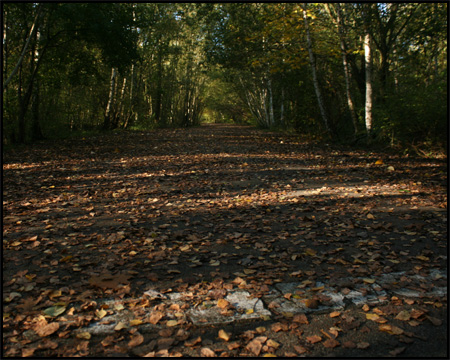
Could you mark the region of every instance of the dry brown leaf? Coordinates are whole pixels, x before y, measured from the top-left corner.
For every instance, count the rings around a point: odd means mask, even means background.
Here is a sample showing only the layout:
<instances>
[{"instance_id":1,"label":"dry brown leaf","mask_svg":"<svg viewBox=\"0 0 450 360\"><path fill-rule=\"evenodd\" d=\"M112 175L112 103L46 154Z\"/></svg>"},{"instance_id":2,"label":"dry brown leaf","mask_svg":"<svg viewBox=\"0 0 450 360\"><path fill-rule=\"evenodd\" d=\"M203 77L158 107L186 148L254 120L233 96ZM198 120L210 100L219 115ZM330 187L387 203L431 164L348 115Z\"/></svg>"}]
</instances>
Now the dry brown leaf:
<instances>
[{"instance_id":1,"label":"dry brown leaf","mask_svg":"<svg viewBox=\"0 0 450 360\"><path fill-rule=\"evenodd\" d=\"M219 308L224 309L230 306L230 302L222 298L218 300L217 305Z\"/></svg>"},{"instance_id":2,"label":"dry brown leaf","mask_svg":"<svg viewBox=\"0 0 450 360\"><path fill-rule=\"evenodd\" d=\"M365 349L369 347L370 345L370 343L364 342L360 342L358 343L357 343L356 347L359 349Z\"/></svg>"},{"instance_id":3,"label":"dry brown leaf","mask_svg":"<svg viewBox=\"0 0 450 360\"><path fill-rule=\"evenodd\" d=\"M227 348L231 351L240 347L241 346L238 342L234 342L229 344L228 343Z\"/></svg>"},{"instance_id":4,"label":"dry brown leaf","mask_svg":"<svg viewBox=\"0 0 450 360\"><path fill-rule=\"evenodd\" d=\"M200 353L202 357L216 357L216 355L214 351L209 348L205 347L201 349Z\"/></svg>"},{"instance_id":5,"label":"dry brown leaf","mask_svg":"<svg viewBox=\"0 0 450 360\"><path fill-rule=\"evenodd\" d=\"M322 338L321 337L317 335L312 335L314 336L310 336L306 338L308 342L310 342L312 344L322 341Z\"/></svg>"},{"instance_id":6,"label":"dry brown leaf","mask_svg":"<svg viewBox=\"0 0 450 360\"><path fill-rule=\"evenodd\" d=\"M407 347L401 347L397 348L389 352L391 356L396 356L402 353L406 348Z\"/></svg>"},{"instance_id":7,"label":"dry brown leaf","mask_svg":"<svg viewBox=\"0 0 450 360\"><path fill-rule=\"evenodd\" d=\"M309 324L309 322L305 314L303 313L298 313L300 314L295 314L292 320L294 322L301 324Z\"/></svg>"},{"instance_id":8,"label":"dry brown leaf","mask_svg":"<svg viewBox=\"0 0 450 360\"><path fill-rule=\"evenodd\" d=\"M323 345L324 346L328 348L333 348L339 346L340 344L337 340L330 338L328 339L322 343Z\"/></svg>"},{"instance_id":9,"label":"dry brown leaf","mask_svg":"<svg viewBox=\"0 0 450 360\"><path fill-rule=\"evenodd\" d=\"M164 315L165 314L160 311L152 311L151 316L150 314L149 322L154 325L158 323L164 316Z\"/></svg>"},{"instance_id":10,"label":"dry brown leaf","mask_svg":"<svg viewBox=\"0 0 450 360\"><path fill-rule=\"evenodd\" d=\"M312 309L317 309L319 305L319 303L317 299L304 299L306 300L302 300L302 301L307 308Z\"/></svg>"},{"instance_id":11,"label":"dry brown leaf","mask_svg":"<svg viewBox=\"0 0 450 360\"><path fill-rule=\"evenodd\" d=\"M29 357L33 356L34 353L37 348L38 347L34 347L32 348L26 348L22 349L22 357Z\"/></svg>"},{"instance_id":12,"label":"dry brown leaf","mask_svg":"<svg viewBox=\"0 0 450 360\"><path fill-rule=\"evenodd\" d=\"M411 317L410 313L406 310L403 310L399 312L395 318L395 319L405 321L409 321Z\"/></svg>"},{"instance_id":13,"label":"dry brown leaf","mask_svg":"<svg viewBox=\"0 0 450 360\"><path fill-rule=\"evenodd\" d=\"M328 315L332 318L340 316L341 312L339 311L334 311L332 312Z\"/></svg>"},{"instance_id":14,"label":"dry brown leaf","mask_svg":"<svg viewBox=\"0 0 450 360\"><path fill-rule=\"evenodd\" d=\"M366 313L366 318L369 320L374 321L381 324L386 323L388 320L384 318L379 316L380 315L370 313Z\"/></svg>"},{"instance_id":15,"label":"dry brown leaf","mask_svg":"<svg viewBox=\"0 0 450 360\"><path fill-rule=\"evenodd\" d=\"M54 323L44 324L46 325L37 326L35 329L36 332L39 336L44 337L52 334L58 330L60 325L56 322L52 322Z\"/></svg>"},{"instance_id":16,"label":"dry brown leaf","mask_svg":"<svg viewBox=\"0 0 450 360\"><path fill-rule=\"evenodd\" d=\"M131 347L133 347L141 345L143 343L144 339L143 335L140 334L140 333L136 333L130 338L132 339L128 342L128 346Z\"/></svg>"},{"instance_id":17,"label":"dry brown leaf","mask_svg":"<svg viewBox=\"0 0 450 360\"><path fill-rule=\"evenodd\" d=\"M425 317L433 324L433 325L438 326L442 325L442 320L434 317L428 316Z\"/></svg>"},{"instance_id":18,"label":"dry brown leaf","mask_svg":"<svg viewBox=\"0 0 450 360\"><path fill-rule=\"evenodd\" d=\"M192 347L202 342L202 339L199 335L198 337L187 341L185 341L184 345L188 347Z\"/></svg>"},{"instance_id":19,"label":"dry brown leaf","mask_svg":"<svg viewBox=\"0 0 450 360\"><path fill-rule=\"evenodd\" d=\"M247 344L246 349L253 353L255 356L259 356L260 353L262 348L262 343L256 339L254 339Z\"/></svg>"},{"instance_id":20,"label":"dry brown leaf","mask_svg":"<svg viewBox=\"0 0 450 360\"><path fill-rule=\"evenodd\" d=\"M308 351L305 347L298 345L294 345L294 347L295 351L299 354L302 354Z\"/></svg>"},{"instance_id":21,"label":"dry brown leaf","mask_svg":"<svg viewBox=\"0 0 450 360\"><path fill-rule=\"evenodd\" d=\"M221 329L220 331L219 329L218 337L223 340L227 342L230 338L230 334L228 334L225 330Z\"/></svg>"},{"instance_id":22,"label":"dry brown leaf","mask_svg":"<svg viewBox=\"0 0 450 360\"><path fill-rule=\"evenodd\" d=\"M393 325L388 324L384 324L379 326L379 330L386 332L387 332L392 335L399 335L403 333L403 330L400 328Z\"/></svg>"},{"instance_id":23,"label":"dry brown leaf","mask_svg":"<svg viewBox=\"0 0 450 360\"><path fill-rule=\"evenodd\" d=\"M271 339L269 339L268 341L267 339L266 345L270 347L274 347L272 348L277 349L280 345L279 343Z\"/></svg>"}]
</instances>

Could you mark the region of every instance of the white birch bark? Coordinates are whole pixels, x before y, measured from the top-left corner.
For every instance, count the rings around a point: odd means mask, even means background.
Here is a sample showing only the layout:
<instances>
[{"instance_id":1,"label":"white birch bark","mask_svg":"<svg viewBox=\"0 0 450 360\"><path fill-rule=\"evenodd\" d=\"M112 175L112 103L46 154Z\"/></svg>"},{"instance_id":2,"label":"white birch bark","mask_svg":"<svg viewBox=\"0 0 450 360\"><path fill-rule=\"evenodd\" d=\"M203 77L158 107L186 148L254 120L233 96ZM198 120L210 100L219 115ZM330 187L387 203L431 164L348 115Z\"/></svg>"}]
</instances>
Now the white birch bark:
<instances>
[{"instance_id":1,"label":"white birch bark","mask_svg":"<svg viewBox=\"0 0 450 360\"><path fill-rule=\"evenodd\" d=\"M372 67L371 50L370 35L367 30L364 39L365 64L365 81L366 85L365 102L365 122L366 130L369 138L369 140L372 134L372 101L373 103L372 94Z\"/></svg>"}]
</instances>

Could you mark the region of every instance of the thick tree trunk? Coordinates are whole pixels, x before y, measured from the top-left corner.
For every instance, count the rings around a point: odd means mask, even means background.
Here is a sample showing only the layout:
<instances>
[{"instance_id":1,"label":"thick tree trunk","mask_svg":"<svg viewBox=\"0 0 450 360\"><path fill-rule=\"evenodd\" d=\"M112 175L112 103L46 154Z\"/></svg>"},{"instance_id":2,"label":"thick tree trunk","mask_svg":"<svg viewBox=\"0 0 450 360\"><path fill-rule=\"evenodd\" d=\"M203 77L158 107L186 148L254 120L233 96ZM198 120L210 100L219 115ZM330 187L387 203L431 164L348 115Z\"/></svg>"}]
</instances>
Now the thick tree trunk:
<instances>
[{"instance_id":1,"label":"thick tree trunk","mask_svg":"<svg viewBox=\"0 0 450 360\"><path fill-rule=\"evenodd\" d=\"M327 132L331 135L331 130L329 124L328 118L326 114L323 97L322 96L317 76L316 66L315 59L312 49L312 42L308 22L306 8L306 4L302 4L303 11L303 15L305 27L307 38L307 43L309 55L309 59L313 78L313 82L320 111Z\"/></svg>"}]
</instances>

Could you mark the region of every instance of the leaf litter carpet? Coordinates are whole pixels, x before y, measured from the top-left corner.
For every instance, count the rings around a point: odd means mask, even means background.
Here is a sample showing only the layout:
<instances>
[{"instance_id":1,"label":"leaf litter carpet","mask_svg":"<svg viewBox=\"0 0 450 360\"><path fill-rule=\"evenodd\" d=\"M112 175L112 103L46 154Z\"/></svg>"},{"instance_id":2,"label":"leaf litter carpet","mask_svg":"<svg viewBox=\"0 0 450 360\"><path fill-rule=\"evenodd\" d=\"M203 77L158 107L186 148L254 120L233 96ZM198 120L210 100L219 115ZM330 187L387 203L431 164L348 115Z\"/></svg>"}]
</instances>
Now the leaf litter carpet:
<instances>
[{"instance_id":1,"label":"leaf litter carpet","mask_svg":"<svg viewBox=\"0 0 450 360\"><path fill-rule=\"evenodd\" d=\"M302 141L296 136L260 131L250 127L226 125L209 125L196 128L124 133L50 143L45 142L3 154L3 356L325 356L447 356L447 159L424 159L362 149L357 150Z\"/></svg>"}]
</instances>

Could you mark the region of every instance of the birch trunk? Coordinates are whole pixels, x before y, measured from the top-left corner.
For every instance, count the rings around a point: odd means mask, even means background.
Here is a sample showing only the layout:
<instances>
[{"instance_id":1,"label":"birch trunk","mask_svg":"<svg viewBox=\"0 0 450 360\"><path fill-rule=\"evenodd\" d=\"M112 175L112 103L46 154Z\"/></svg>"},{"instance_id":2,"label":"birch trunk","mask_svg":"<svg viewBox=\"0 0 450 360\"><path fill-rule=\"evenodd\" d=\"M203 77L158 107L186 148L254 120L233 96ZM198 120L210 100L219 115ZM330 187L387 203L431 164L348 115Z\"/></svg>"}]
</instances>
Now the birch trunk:
<instances>
[{"instance_id":1,"label":"birch trunk","mask_svg":"<svg viewBox=\"0 0 450 360\"><path fill-rule=\"evenodd\" d=\"M357 118L354 106L354 103L351 95L350 86L350 78L351 80L350 70L348 64L346 49L344 27L343 20L341 15L341 11L340 4L336 2L337 18L337 22L338 30L340 38L340 42L342 57L344 72L346 87L346 93L347 101L352 120L354 128L355 135L358 131L357 124Z\"/></svg>"},{"instance_id":2,"label":"birch trunk","mask_svg":"<svg viewBox=\"0 0 450 360\"><path fill-rule=\"evenodd\" d=\"M312 49L312 42L308 24L306 8L306 4L302 4L304 21L307 38L307 42L309 57L310 64L313 78L313 82L322 118L326 129L329 134L331 134L331 131L329 127L329 122L325 110L324 101L320 89L318 81L316 69L315 58Z\"/></svg>"},{"instance_id":3,"label":"birch trunk","mask_svg":"<svg viewBox=\"0 0 450 360\"><path fill-rule=\"evenodd\" d=\"M117 71L113 66L111 74L110 86L110 90L109 95L107 106L105 112L105 116L104 127L105 129L109 129L111 124L111 116L112 108L114 105L115 84L117 73Z\"/></svg>"},{"instance_id":4,"label":"birch trunk","mask_svg":"<svg viewBox=\"0 0 450 360\"><path fill-rule=\"evenodd\" d=\"M38 27L39 19L42 7L42 6L41 2L38 6L37 14L36 15L34 21L27 39L21 54L17 63L15 67L10 75L5 81L3 85L3 90L5 90L7 86L17 72L19 68L22 63L26 53L31 40L34 34ZM6 35L6 30L5 33Z\"/></svg>"},{"instance_id":5,"label":"birch trunk","mask_svg":"<svg viewBox=\"0 0 450 360\"><path fill-rule=\"evenodd\" d=\"M364 37L364 59L366 70L366 97L365 116L366 130L369 138L372 136L372 56L370 46L370 34L366 33Z\"/></svg>"},{"instance_id":6,"label":"birch trunk","mask_svg":"<svg viewBox=\"0 0 450 360\"><path fill-rule=\"evenodd\" d=\"M365 102L365 124L368 137L370 139L372 135L372 101L373 103L372 94L372 66L371 51L370 34L366 31L364 39L365 64L365 81L366 85Z\"/></svg>"}]
</instances>

